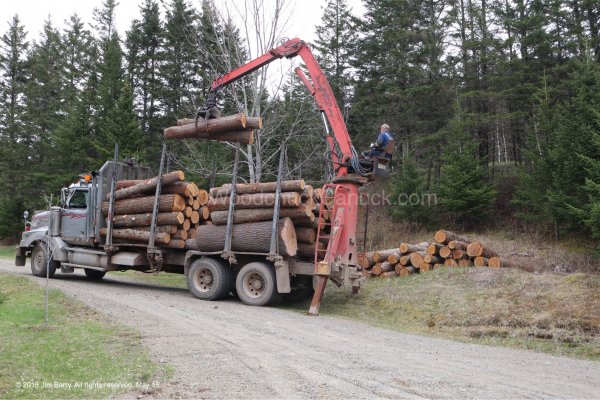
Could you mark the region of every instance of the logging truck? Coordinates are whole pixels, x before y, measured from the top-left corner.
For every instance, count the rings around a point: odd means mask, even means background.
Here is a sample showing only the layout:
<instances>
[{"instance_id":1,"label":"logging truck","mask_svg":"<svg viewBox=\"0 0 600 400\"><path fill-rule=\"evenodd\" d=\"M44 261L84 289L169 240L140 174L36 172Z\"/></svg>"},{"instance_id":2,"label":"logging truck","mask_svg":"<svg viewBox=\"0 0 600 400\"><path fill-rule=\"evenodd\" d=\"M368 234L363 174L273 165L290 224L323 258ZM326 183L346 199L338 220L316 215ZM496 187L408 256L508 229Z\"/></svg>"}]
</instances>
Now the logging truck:
<instances>
[{"instance_id":1,"label":"logging truck","mask_svg":"<svg viewBox=\"0 0 600 400\"><path fill-rule=\"evenodd\" d=\"M222 299L234 292L245 304L261 306L272 303L278 296L286 300L298 300L312 294L313 263L303 261L277 253L241 251L227 251L218 248L211 252L164 247L149 242L151 226L144 231L139 229L140 237L132 237L129 243L123 236L113 242L114 232L118 231L106 216L107 200L114 189L114 176L121 180L151 180L153 174L150 169L131 162L107 161L99 171L85 175L76 183L62 189L60 205L34 214L29 222L25 213L26 227L16 251L16 266L25 266L27 257L31 259L31 274L40 277L53 277L57 271L67 274L82 268L88 279L101 280L108 271L120 271L133 270L151 273L163 272L185 274L190 292L199 299L210 300ZM150 225L163 215L158 207L148 214ZM159 231L161 226L155 225L155 238L164 238ZM161 183L157 182L155 193L160 193Z\"/></svg>"}]
</instances>

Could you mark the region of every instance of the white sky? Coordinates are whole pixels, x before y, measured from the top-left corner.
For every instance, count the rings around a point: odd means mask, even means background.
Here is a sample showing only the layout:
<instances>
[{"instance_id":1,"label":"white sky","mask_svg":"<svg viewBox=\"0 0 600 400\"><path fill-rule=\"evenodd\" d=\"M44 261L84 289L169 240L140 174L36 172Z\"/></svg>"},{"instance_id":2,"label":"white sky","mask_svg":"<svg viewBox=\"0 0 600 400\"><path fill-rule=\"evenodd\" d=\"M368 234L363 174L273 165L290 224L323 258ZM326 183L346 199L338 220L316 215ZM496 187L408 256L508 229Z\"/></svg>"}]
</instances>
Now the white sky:
<instances>
[{"instance_id":1,"label":"white sky","mask_svg":"<svg viewBox=\"0 0 600 400\"><path fill-rule=\"evenodd\" d=\"M53 24L59 27L63 27L63 21L76 12L85 23L92 23L93 8L101 6L102 0L2 0L0 7L0 35L8 29L8 22L14 14L18 14L28 33L28 39L37 38L45 20L51 15ZM290 0L292 12L292 17L287 29L281 35L285 37L298 37L309 42L315 39L314 28L319 23L322 15L322 6L327 2L323 0ZM123 40L125 31L130 27L131 20L140 18L139 6L144 0L120 0L116 13L116 26ZM361 0L347 0L356 15L363 13L364 8ZM192 0L189 2L199 9L201 0ZM274 4L275 0L264 0L265 5ZM219 8L223 2L219 0L214 1Z\"/></svg>"}]
</instances>

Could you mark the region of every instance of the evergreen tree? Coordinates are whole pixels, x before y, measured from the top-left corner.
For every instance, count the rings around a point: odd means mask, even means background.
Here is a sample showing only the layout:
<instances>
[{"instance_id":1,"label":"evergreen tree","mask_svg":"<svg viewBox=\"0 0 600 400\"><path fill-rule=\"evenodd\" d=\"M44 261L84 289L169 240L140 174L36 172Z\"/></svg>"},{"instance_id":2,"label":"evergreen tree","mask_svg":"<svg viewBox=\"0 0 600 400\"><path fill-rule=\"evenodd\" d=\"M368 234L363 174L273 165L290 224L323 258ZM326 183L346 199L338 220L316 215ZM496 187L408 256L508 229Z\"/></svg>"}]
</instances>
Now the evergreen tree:
<instances>
[{"instance_id":1,"label":"evergreen tree","mask_svg":"<svg viewBox=\"0 0 600 400\"><path fill-rule=\"evenodd\" d=\"M120 4L115 0L104 0L102 4L101 8L94 8L94 19L95 23L94 27L99 36L99 40L102 46L106 45L116 32L115 24L116 22L116 7Z\"/></svg>"},{"instance_id":2,"label":"evergreen tree","mask_svg":"<svg viewBox=\"0 0 600 400\"><path fill-rule=\"evenodd\" d=\"M408 154L403 160L402 164L398 171L392 175L392 194L393 204L390 212L393 217L416 224L428 223L433 214L431 205L426 203L424 195L427 189L425 180L422 173L419 169L417 162L412 155Z\"/></svg>"}]
</instances>

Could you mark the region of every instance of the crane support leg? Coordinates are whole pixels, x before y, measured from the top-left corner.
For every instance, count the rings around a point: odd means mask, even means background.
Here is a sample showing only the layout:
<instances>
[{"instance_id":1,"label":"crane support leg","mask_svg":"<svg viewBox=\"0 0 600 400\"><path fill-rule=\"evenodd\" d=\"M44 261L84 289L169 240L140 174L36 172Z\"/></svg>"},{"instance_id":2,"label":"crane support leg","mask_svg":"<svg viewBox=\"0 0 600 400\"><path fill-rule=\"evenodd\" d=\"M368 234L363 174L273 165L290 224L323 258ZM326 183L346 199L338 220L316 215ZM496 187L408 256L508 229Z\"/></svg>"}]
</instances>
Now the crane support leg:
<instances>
[{"instance_id":1,"label":"crane support leg","mask_svg":"<svg viewBox=\"0 0 600 400\"><path fill-rule=\"evenodd\" d=\"M319 313L320 306L328 280L328 276L317 275L317 282L314 295L309 308L308 315L316 316L320 314Z\"/></svg>"}]
</instances>

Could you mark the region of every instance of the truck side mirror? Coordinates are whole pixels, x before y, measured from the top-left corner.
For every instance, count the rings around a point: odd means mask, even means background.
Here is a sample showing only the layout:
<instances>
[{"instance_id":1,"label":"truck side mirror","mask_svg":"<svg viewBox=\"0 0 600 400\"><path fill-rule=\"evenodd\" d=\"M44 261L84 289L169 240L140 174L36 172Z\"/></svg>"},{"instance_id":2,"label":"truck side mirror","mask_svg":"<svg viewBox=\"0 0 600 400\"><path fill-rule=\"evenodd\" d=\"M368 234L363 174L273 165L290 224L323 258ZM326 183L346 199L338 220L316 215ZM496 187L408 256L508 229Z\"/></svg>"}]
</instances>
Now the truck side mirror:
<instances>
[{"instance_id":1,"label":"truck side mirror","mask_svg":"<svg viewBox=\"0 0 600 400\"><path fill-rule=\"evenodd\" d=\"M29 216L29 212L28 211L24 211L23 213L23 217L26 221L27 220Z\"/></svg>"}]
</instances>

